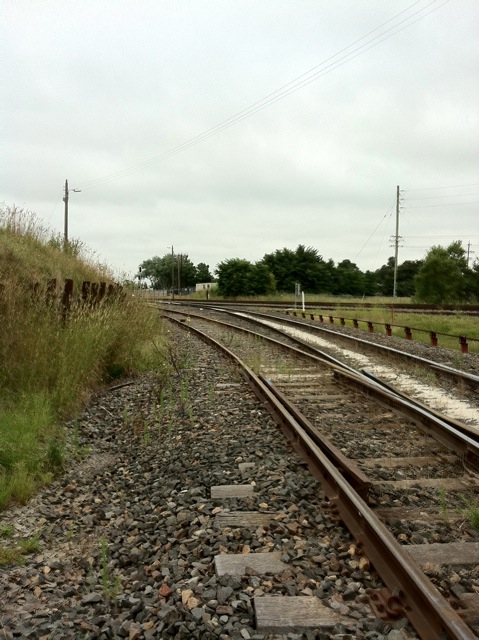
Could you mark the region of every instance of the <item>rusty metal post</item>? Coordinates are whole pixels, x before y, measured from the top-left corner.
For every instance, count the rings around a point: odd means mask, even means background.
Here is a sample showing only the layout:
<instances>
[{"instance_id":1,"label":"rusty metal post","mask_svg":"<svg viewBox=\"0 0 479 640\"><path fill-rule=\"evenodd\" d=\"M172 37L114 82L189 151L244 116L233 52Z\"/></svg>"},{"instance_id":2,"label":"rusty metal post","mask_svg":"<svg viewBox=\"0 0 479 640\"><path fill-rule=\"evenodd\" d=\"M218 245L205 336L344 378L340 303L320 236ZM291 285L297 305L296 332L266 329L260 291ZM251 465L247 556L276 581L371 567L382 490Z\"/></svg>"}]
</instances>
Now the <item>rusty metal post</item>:
<instances>
[{"instance_id":1,"label":"rusty metal post","mask_svg":"<svg viewBox=\"0 0 479 640\"><path fill-rule=\"evenodd\" d=\"M63 320L65 321L69 312L71 307L71 303L73 292L73 279L65 279L64 288L62 298L62 308Z\"/></svg>"},{"instance_id":2,"label":"rusty metal post","mask_svg":"<svg viewBox=\"0 0 479 640\"><path fill-rule=\"evenodd\" d=\"M81 296L84 303L87 303L89 299L90 293L90 288L91 282L89 281L83 281L82 284Z\"/></svg>"},{"instance_id":3,"label":"rusty metal post","mask_svg":"<svg viewBox=\"0 0 479 640\"><path fill-rule=\"evenodd\" d=\"M374 333L374 326L372 321L368 321L367 323L368 325L368 329L369 333Z\"/></svg>"},{"instance_id":4,"label":"rusty metal post","mask_svg":"<svg viewBox=\"0 0 479 640\"><path fill-rule=\"evenodd\" d=\"M460 336L459 339L461 351L463 353L468 353L468 346L467 337L465 336Z\"/></svg>"},{"instance_id":5,"label":"rusty metal post","mask_svg":"<svg viewBox=\"0 0 479 640\"><path fill-rule=\"evenodd\" d=\"M319 317L320 322L323 323L324 321L323 315L320 314Z\"/></svg>"},{"instance_id":6,"label":"rusty metal post","mask_svg":"<svg viewBox=\"0 0 479 640\"><path fill-rule=\"evenodd\" d=\"M314 320L314 314L310 314L310 319L313 320Z\"/></svg>"},{"instance_id":7,"label":"rusty metal post","mask_svg":"<svg viewBox=\"0 0 479 640\"><path fill-rule=\"evenodd\" d=\"M409 340L412 340L412 332L410 327L404 327L405 334L405 338Z\"/></svg>"},{"instance_id":8,"label":"rusty metal post","mask_svg":"<svg viewBox=\"0 0 479 640\"><path fill-rule=\"evenodd\" d=\"M353 319L353 325L355 329L359 329L359 324L357 319Z\"/></svg>"},{"instance_id":9,"label":"rusty metal post","mask_svg":"<svg viewBox=\"0 0 479 640\"><path fill-rule=\"evenodd\" d=\"M334 318L333 316L329 316L329 322L332 324L334 324Z\"/></svg>"},{"instance_id":10,"label":"rusty metal post","mask_svg":"<svg viewBox=\"0 0 479 640\"><path fill-rule=\"evenodd\" d=\"M302 314L301 314L303 319L307 318L306 317L306 314L303 310Z\"/></svg>"},{"instance_id":11,"label":"rusty metal post","mask_svg":"<svg viewBox=\"0 0 479 640\"><path fill-rule=\"evenodd\" d=\"M386 334L388 336L392 336L392 329L390 324L388 323L385 324Z\"/></svg>"},{"instance_id":12,"label":"rusty metal post","mask_svg":"<svg viewBox=\"0 0 479 640\"><path fill-rule=\"evenodd\" d=\"M345 318L341 317L340 320L340 322L341 326L345 326Z\"/></svg>"},{"instance_id":13,"label":"rusty metal post","mask_svg":"<svg viewBox=\"0 0 479 640\"><path fill-rule=\"evenodd\" d=\"M437 335L435 331L430 331L430 333L431 345L435 347L436 346L438 345L438 340Z\"/></svg>"}]
</instances>

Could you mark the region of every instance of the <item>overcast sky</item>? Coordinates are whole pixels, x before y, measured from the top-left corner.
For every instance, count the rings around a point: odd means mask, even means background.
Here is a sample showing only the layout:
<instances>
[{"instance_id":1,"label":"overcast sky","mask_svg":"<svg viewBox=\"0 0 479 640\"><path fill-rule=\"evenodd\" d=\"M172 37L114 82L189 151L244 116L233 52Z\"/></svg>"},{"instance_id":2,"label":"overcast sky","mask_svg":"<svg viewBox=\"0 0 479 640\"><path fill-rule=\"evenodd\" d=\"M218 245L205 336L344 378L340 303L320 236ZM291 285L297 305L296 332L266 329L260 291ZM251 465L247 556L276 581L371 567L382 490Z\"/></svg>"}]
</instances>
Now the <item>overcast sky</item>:
<instances>
[{"instance_id":1,"label":"overcast sky","mask_svg":"<svg viewBox=\"0 0 479 640\"><path fill-rule=\"evenodd\" d=\"M0 200L35 212L52 229L63 233L63 190L65 179L82 193L70 193L69 231L119 274L134 274L143 260L175 250L214 268L222 260L237 257L257 261L270 251L302 244L316 248L324 259L350 259L363 270L380 268L394 252L396 185L401 187L399 262L422 258L432 245L444 245L460 238L479 259L479 2L473 0L84 0L3 0L2 95L2 171Z\"/></svg>"}]
</instances>

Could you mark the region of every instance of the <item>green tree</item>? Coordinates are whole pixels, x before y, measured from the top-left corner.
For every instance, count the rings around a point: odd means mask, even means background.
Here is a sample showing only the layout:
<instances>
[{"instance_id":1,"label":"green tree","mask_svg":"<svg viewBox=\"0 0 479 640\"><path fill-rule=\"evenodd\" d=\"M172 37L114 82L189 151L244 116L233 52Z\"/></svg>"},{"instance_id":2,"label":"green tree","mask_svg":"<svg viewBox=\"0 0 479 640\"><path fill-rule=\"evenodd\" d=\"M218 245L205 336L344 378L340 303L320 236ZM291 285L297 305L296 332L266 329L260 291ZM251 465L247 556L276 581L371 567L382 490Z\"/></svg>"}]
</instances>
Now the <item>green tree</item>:
<instances>
[{"instance_id":1,"label":"green tree","mask_svg":"<svg viewBox=\"0 0 479 640\"><path fill-rule=\"evenodd\" d=\"M467 289L468 299L472 302L479 302L479 259L476 259L471 269L468 270L467 281Z\"/></svg>"},{"instance_id":2,"label":"green tree","mask_svg":"<svg viewBox=\"0 0 479 640\"><path fill-rule=\"evenodd\" d=\"M396 287L396 292L399 297L411 297L415 295L415 278L423 263L422 259L415 261L406 261L398 265ZM386 296L392 296L394 288L394 257L390 257L387 263L375 272L377 281L377 293Z\"/></svg>"},{"instance_id":3,"label":"green tree","mask_svg":"<svg viewBox=\"0 0 479 640\"><path fill-rule=\"evenodd\" d=\"M356 264L347 259L338 263L336 271L337 271L337 289L333 292L339 295L348 295L355 296L364 295L364 276Z\"/></svg>"},{"instance_id":4,"label":"green tree","mask_svg":"<svg viewBox=\"0 0 479 640\"><path fill-rule=\"evenodd\" d=\"M259 295L263 295L273 292L275 288L275 283L274 278L266 265L259 263L253 264L247 260L235 258L221 262L217 267L216 271L218 278L218 292L221 296L228 297L233 297Z\"/></svg>"},{"instance_id":5,"label":"green tree","mask_svg":"<svg viewBox=\"0 0 479 640\"><path fill-rule=\"evenodd\" d=\"M186 287L194 285L196 281L196 268L186 254L178 254L174 255L167 253L162 257L156 256L141 263L139 275L141 279L149 279L153 289L171 289L172 283L177 290L179 282L181 287Z\"/></svg>"},{"instance_id":6,"label":"green tree","mask_svg":"<svg viewBox=\"0 0 479 640\"><path fill-rule=\"evenodd\" d=\"M299 244L295 251L285 248L264 256L262 261L270 270L276 281L276 286L279 291L292 293L296 283L300 284L303 290L312 293L318 293L330 291L332 286L331 271L330 267L313 247L307 247Z\"/></svg>"},{"instance_id":7,"label":"green tree","mask_svg":"<svg viewBox=\"0 0 479 640\"><path fill-rule=\"evenodd\" d=\"M428 253L415 279L416 291L415 297L418 301L433 304L452 304L467 301L469 270L467 266L466 254L461 241L455 241L446 248L439 246L433 246Z\"/></svg>"},{"instance_id":8,"label":"green tree","mask_svg":"<svg viewBox=\"0 0 479 640\"><path fill-rule=\"evenodd\" d=\"M201 262L196 267L196 283L206 283L214 281L213 275L209 272L209 265Z\"/></svg>"}]
</instances>

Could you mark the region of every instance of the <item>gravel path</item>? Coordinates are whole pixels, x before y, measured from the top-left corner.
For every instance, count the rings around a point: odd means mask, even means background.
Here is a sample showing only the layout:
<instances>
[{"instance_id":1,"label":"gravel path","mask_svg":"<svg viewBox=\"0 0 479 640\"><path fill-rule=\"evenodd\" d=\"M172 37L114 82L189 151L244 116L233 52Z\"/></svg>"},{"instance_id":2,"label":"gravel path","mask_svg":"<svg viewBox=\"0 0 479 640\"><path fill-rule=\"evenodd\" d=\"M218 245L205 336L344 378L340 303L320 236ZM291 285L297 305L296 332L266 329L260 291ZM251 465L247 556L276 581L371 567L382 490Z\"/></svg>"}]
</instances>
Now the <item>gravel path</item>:
<instances>
[{"instance_id":1,"label":"gravel path","mask_svg":"<svg viewBox=\"0 0 479 640\"><path fill-rule=\"evenodd\" d=\"M370 612L365 590L382 586L365 559L357 556L349 534L330 518L319 486L283 440L251 391L226 361L202 344L171 329L181 351L175 362L182 366L166 388L154 374L143 375L131 384L99 395L70 427L69 447L73 459L66 474L23 507L15 507L1 514L2 546L14 546L22 539L39 536L39 549L21 565L0 567L0 627L3 638L40 638L47 640L70 638L127 639L176 638L257 640L276 637L256 631L252 598L264 595L315 595L349 620L326 631L294 632L280 637L293 639L363 638L397 640L415 636L403 619L392 625L378 621ZM222 553L265 553L278 551L288 568L278 575L215 576L214 557ZM269 525L240 528L217 526L215 516L228 510L269 512L274 516ZM212 500L210 490L213 485L254 483L256 492L251 498ZM239 469L243 462L253 463L246 471ZM14 535L5 536L11 526Z\"/></svg>"}]
</instances>

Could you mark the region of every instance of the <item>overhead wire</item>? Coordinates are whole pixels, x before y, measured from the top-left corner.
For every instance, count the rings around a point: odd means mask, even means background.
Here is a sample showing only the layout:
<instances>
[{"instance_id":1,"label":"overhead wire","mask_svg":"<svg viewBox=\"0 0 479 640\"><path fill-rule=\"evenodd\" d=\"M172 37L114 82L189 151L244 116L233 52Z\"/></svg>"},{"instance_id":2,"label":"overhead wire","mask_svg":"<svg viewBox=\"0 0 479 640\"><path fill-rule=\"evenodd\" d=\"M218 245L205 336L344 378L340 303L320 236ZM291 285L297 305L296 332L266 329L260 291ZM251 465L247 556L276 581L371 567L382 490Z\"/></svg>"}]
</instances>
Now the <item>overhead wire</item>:
<instances>
[{"instance_id":1,"label":"overhead wire","mask_svg":"<svg viewBox=\"0 0 479 640\"><path fill-rule=\"evenodd\" d=\"M471 184L452 185L436 187L431 187L415 189L410 189L404 190L410 193L410 192L425 191L429 191L446 189L459 188L470 187L475 186L479 186L479 183L469 183Z\"/></svg>"},{"instance_id":2,"label":"overhead wire","mask_svg":"<svg viewBox=\"0 0 479 640\"><path fill-rule=\"evenodd\" d=\"M75 186L84 190L100 186L106 183L129 175L147 168L202 142L211 137L266 108L278 101L299 90L376 46L419 21L423 19L449 2L446 0L440 5L433 7L438 0L432 0L424 7L420 8L382 32L344 55L338 58L343 53L413 8L422 1L417 0L414 3L377 27L306 72L249 106L201 133L159 155L125 169L102 177L80 183Z\"/></svg>"}]
</instances>

